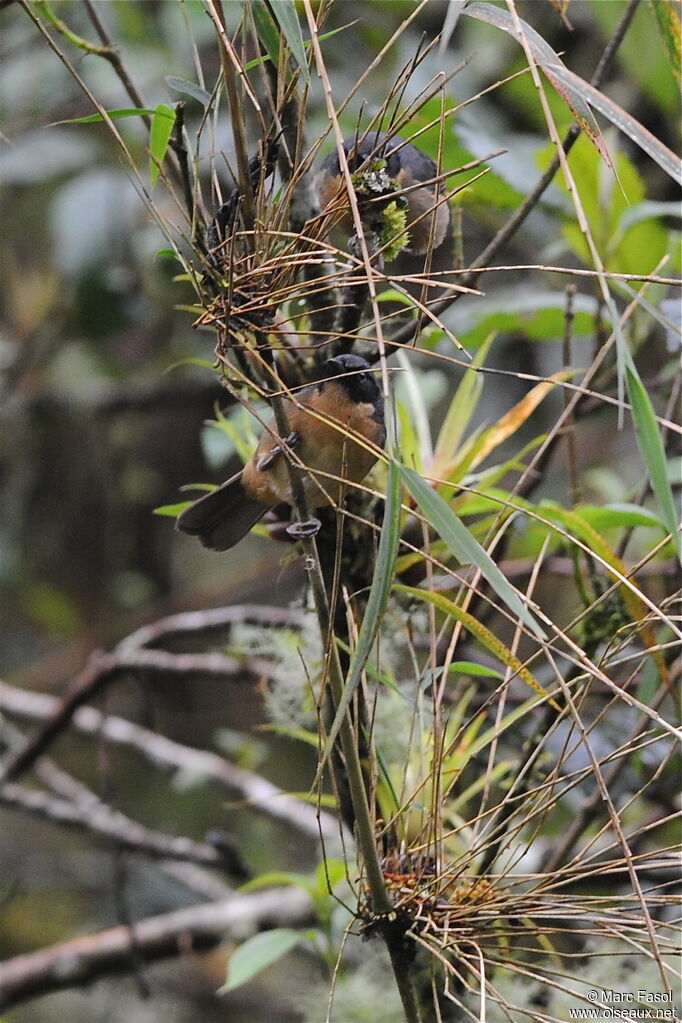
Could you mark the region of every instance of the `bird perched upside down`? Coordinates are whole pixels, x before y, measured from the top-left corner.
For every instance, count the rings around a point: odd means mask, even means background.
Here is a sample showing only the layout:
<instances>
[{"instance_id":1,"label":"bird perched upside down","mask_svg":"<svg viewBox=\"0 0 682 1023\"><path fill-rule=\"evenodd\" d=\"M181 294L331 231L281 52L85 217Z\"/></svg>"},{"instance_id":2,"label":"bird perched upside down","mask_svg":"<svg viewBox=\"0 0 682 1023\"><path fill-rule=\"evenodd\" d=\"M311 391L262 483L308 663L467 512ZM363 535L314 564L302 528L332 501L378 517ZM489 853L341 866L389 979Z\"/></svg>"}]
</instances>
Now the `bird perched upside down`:
<instances>
[{"instance_id":1,"label":"bird perched upside down","mask_svg":"<svg viewBox=\"0 0 682 1023\"><path fill-rule=\"evenodd\" d=\"M343 144L350 170L356 180L364 183L364 171L369 175L378 161L384 161L389 187L381 194L362 196L360 211L364 220L363 207L380 210L379 198L389 201L400 197L403 189L407 207L406 224L407 236L404 251L416 255L423 255L430 247L434 252L444 241L451 224L451 211L446 201L440 201L441 188L437 180L438 174L436 164L416 147L399 136L371 130L365 138L349 137ZM326 157L314 181L322 211L337 206L338 198L346 192L346 181L341 168L338 152L335 150ZM340 226L349 233L355 231L352 215L349 209L339 221ZM423 188L412 188L420 182L425 183Z\"/></svg>"},{"instance_id":2,"label":"bird perched upside down","mask_svg":"<svg viewBox=\"0 0 682 1023\"><path fill-rule=\"evenodd\" d=\"M198 537L204 546L214 550L224 551L235 545L268 510L282 503L293 505L286 451L292 451L307 471L302 478L307 505L312 509L341 502L347 486L362 482L377 459L372 448L385 444L385 434L383 401L378 383L367 362L356 355L343 355L329 360L322 368L323 377L298 392L295 400L284 399L284 410L291 433L282 441L270 424L266 429L254 454L240 472L184 509L177 518L176 526L179 530Z\"/></svg>"}]
</instances>

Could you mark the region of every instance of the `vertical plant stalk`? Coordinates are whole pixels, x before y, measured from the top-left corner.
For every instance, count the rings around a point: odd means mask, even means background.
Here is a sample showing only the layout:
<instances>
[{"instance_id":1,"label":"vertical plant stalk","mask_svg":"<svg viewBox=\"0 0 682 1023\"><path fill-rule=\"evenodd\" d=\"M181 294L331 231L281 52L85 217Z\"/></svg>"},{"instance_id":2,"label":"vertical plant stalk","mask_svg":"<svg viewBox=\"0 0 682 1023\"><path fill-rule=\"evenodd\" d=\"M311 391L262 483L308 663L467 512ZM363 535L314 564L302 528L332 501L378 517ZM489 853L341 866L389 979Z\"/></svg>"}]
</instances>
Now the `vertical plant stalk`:
<instances>
[{"instance_id":1,"label":"vertical plant stalk","mask_svg":"<svg viewBox=\"0 0 682 1023\"><path fill-rule=\"evenodd\" d=\"M220 0L208 0L208 8L210 16L214 23L220 43L221 64L230 111L237 163L239 190L247 226L251 225L255 218L254 194L249 172L249 159L243 108L243 104L239 95L235 78L235 69L241 71L238 58L227 35L224 13ZM256 98L250 89L248 91L257 111L260 112ZM240 78L244 82L243 71Z\"/></svg>"},{"instance_id":2,"label":"vertical plant stalk","mask_svg":"<svg viewBox=\"0 0 682 1023\"><path fill-rule=\"evenodd\" d=\"M571 498L573 506L578 505L580 498L580 490L577 469L577 457L574 428L575 424L573 410L569 408L569 400L568 392L563 392L567 431L566 436L568 467L571 491ZM562 361L565 370L570 369L573 361L572 354L572 334L574 318L574 302L577 289L575 285L571 284L565 288L566 301Z\"/></svg>"},{"instance_id":3,"label":"vertical plant stalk","mask_svg":"<svg viewBox=\"0 0 682 1023\"><path fill-rule=\"evenodd\" d=\"M404 947L404 936L395 925L395 915L392 902L387 891L377 850L374 829L360 755L350 715L347 711L343 716L339 729L339 739L347 774L347 781L355 817L356 839L363 861L371 899L372 911L381 921L381 932L389 953L407 1023L421 1023L421 1017ZM334 707L341 706L344 692L344 676L330 618L330 600L326 589L315 537L302 539L323 648L329 652L326 668ZM296 515L303 523L309 518L303 485L302 470L287 457L288 471ZM281 396L274 396L271 403L279 436L283 438L289 435L289 428Z\"/></svg>"}]
</instances>

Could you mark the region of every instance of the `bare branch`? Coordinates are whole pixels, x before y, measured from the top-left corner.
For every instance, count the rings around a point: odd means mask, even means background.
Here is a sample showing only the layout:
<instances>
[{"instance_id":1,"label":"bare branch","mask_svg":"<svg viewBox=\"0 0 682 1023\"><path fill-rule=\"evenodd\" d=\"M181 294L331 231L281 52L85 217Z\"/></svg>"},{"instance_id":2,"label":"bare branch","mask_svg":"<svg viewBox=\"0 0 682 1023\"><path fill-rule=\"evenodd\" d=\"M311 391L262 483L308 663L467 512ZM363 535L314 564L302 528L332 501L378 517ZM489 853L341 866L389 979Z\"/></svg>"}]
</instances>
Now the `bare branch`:
<instances>
[{"instance_id":1,"label":"bare branch","mask_svg":"<svg viewBox=\"0 0 682 1023\"><path fill-rule=\"evenodd\" d=\"M299 610L263 605L235 605L181 613L160 619L135 631L119 643L117 649L124 652L157 644L169 637L224 630L235 624L253 623L265 627L300 629L304 620L304 615Z\"/></svg>"},{"instance_id":2,"label":"bare branch","mask_svg":"<svg viewBox=\"0 0 682 1023\"><path fill-rule=\"evenodd\" d=\"M185 837L171 836L148 828L113 810L95 797L80 805L45 793L10 783L0 787L0 804L40 817L55 824L76 828L106 839L121 848L147 856L179 860L230 871L232 866L220 847L206 842L199 843Z\"/></svg>"},{"instance_id":3,"label":"bare branch","mask_svg":"<svg viewBox=\"0 0 682 1023\"><path fill-rule=\"evenodd\" d=\"M315 809L289 795L273 784L255 773L230 763L215 753L187 747L119 717L105 715L95 708L85 706L77 710L73 718L73 726L81 732L101 737L109 742L132 747L151 762L164 769L185 772L190 776L204 779L229 790L232 796L235 791L257 811L297 829L315 841L321 837L328 841L339 838L339 824L332 815ZM0 682L0 707L14 714L35 718L50 719L60 702L52 696L25 691Z\"/></svg>"},{"instance_id":4,"label":"bare branch","mask_svg":"<svg viewBox=\"0 0 682 1023\"><path fill-rule=\"evenodd\" d=\"M279 926L301 927L315 921L310 897L303 889L290 887L241 896L233 896L211 905L204 904L141 920L131 928L119 926L5 961L0 968L0 1008L5 1010L31 998L62 989L85 985L98 977L129 971L133 954L147 963L213 947L233 935L240 939L264 929Z\"/></svg>"},{"instance_id":5,"label":"bare branch","mask_svg":"<svg viewBox=\"0 0 682 1023\"><path fill-rule=\"evenodd\" d=\"M116 677L127 672L144 671L185 674L195 672L225 676L243 676L249 672L232 659L217 653L195 655L191 654L172 654L165 651L134 649L110 654L94 653L81 673L73 680L62 703L56 708L54 713L35 734L27 739L23 747L9 754L0 768L0 782L16 780L34 765L52 743L67 727L77 709L97 694Z\"/></svg>"}]
</instances>

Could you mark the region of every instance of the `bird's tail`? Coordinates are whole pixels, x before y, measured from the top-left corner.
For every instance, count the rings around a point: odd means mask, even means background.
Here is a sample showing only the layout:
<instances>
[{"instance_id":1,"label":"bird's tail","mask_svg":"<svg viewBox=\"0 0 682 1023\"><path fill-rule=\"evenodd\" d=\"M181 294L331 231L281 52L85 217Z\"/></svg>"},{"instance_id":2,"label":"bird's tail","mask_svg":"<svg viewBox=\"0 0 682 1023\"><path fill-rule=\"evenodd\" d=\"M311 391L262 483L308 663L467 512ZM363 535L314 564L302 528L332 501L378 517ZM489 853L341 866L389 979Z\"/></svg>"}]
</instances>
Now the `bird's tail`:
<instances>
[{"instance_id":1,"label":"bird's tail","mask_svg":"<svg viewBox=\"0 0 682 1023\"><path fill-rule=\"evenodd\" d=\"M198 537L205 547L219 551L227 550L236 544L266 512L268 508L248 497L243 487L240 472L216 489L202 496L182 511L176 521L176 529Z\"/></svg>"}]
</instances>

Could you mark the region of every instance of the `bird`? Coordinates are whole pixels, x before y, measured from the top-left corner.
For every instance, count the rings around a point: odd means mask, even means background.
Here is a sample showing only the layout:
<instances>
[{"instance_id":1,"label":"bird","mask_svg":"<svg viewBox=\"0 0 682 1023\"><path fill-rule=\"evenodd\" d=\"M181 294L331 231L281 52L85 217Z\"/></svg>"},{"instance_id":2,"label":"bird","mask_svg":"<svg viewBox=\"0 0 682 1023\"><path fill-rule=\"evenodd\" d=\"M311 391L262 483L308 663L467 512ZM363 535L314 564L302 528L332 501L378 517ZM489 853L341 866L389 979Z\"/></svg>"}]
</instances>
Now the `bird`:
<instances>
[{"instance_id":1,"label":"bird","mask_svg":"<svg viewBox=\"0 0 682 1023\"><path fill-rule=\"evenodd\" d=\"M371 169L373 161L384 160L387 177L398 186L398 190L393 187L378 196L371 196L372 207L377 208L376 198L394 199L400 197L402 189L407 205L406 224L408 235L405 251L413 255L423 255L430 247L433 252L441 246L450 232L452 218L448 202L441 198L437 167L433 160L414 145L400 136L372 130L365 137L351 136L342 142L351 174ZM338 152L335 150L326 157L314 179L314 185L322 212L337 204L338 197L346 191L346 182L342 171ZM349 209L339 221L339 226L350 233L355 231L352 214ZM411 188L419 182L425 183L423 188Z\"/></svg>"},{"instance_id":2,"label":"bird","mask_svg":"<svg viewBox=\"0 0 682 1023\"><path fill-rule=\"evenodd\" d=\"M214 551L225 551L233 547L269 510L283 503L293 506L287 454L293 451L296 463L304 466L303 485L307 506L312 509L341 502L347 487L362 482L376 461L377 450L385 444L384 402L376 376L366 360L354 354L343 354L330 359L322 366L319 379L300 390L295 398L284 398L282 402L290 432L286 438L280 438L273 424L267 425L256 450L241 471L185 508L177 517L176 529L197 537L204 546ZM288 530L292 536L314 535L321 524L314 517L309 522L292 524Z\"/></svg>"}]
</instances>

